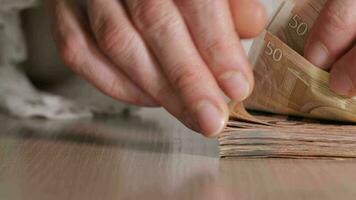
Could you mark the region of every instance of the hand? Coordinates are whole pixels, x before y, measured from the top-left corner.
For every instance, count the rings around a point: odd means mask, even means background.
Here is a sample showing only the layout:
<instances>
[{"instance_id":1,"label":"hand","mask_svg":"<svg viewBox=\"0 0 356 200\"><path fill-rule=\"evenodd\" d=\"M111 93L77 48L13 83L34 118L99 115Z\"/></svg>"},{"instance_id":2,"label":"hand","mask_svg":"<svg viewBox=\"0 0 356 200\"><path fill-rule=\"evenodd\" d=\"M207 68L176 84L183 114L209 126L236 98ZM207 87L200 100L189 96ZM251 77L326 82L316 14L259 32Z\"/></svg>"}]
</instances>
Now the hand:
<instances>
[{"instance_id":1,"label":"hand","mask_svg":"<svg viewBox=\"0 0 356 200\"><path fill-rule=\"evenodd\" d=\"M305 49L305 57L317 66L327 70L331 70L330 83L330 88L341 95L352 96L356 96L356 45L355 41L356 37L356 0L329 0L326 5L313 28Z\"/></svg>"},{"instance_id":2,"label":"hand","mask_svg":"<svg viewBox=\"0 0 356 200\"><path fill-rule=\"evenodd\" d=\"M208 136L212 136L218 133L223 129L228 118L228 109L221 91L235 101L241 101L250 95L254 83L252 71L240 42L240 38L247 38L255 36L262 30L266 21L266 15L262 6L255 0L127 0L123 1L115 0L46 0L46 5L51 17L54 37L60 53L63 59L70 68L90 82L104 93L118 100L142 106L162 106L187 126Z\"/></svg>"}]
</instances>

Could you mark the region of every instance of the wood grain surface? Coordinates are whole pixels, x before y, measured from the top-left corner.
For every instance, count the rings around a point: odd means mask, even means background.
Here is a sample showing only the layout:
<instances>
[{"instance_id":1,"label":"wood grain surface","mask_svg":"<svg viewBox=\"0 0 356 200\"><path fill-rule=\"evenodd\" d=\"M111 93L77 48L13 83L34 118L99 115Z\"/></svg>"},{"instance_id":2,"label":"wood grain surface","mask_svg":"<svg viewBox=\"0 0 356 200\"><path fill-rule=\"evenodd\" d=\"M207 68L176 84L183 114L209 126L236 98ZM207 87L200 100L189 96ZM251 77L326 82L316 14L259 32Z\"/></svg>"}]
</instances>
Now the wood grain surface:
<instances>
[{"instance_id":1,"label":"wood grain surface","mask_svg":"<svg viewBox=\"0 0 356 200\"><path fill-rule=\"evenodd\" d=\"M207 200L284 199L319 199L323 200L348 199L355 199L356 161L272 159L218 159L217 140L204 138L187 130L162 110L144 109L135 114L108 118L70 122L52 122L40 120L19 121L1 116L0 153L0 200L61 200L65 199L76 200L107 200L126 199L140 200L174 199L181 200L190 199Z\"/></svg>"}]
</instances>

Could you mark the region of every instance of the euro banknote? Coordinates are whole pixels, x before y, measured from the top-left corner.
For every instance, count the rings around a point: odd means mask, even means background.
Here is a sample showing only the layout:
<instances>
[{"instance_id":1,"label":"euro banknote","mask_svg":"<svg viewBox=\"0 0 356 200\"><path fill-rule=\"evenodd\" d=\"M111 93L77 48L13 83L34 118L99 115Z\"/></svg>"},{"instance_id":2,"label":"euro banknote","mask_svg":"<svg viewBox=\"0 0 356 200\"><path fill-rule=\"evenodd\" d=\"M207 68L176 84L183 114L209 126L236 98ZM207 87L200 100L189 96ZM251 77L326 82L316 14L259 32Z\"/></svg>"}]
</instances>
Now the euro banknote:
<instances>
[{"instance_id":1,"label":"euro banknote","mask_svg":"<svg viewBox=\"0 0 356 200\"><path fill-rule=\"evenodd\" d=\"M303 0L297 1L288 0L282 1L276 13L269 24L266 31L258 38L254 42L250 52L250 59L253 64L256 83L255 88L250 98L244 102L245 107L250 109L270 112L280 114L292 115L305 117L339 121L356 122L356 98L352 98L339 95L329 89L329 73L321 69L314 66L302 56L302 50L307 37L314 22L317 19L326 0ZM232 116L248 119L252 121L253 117L242 111L244 107L239 103L232 103L231 108ZM257 118L253 120L257 123Z\"/></svg>"},{"instance_id":2,"label":"euro banknote","mask_svg":"<svg viewBox=\"0 0 356 200\"><path fill-rule=\"evenodd\" d=\"M313 65L303 57L304 48L313 26L327 0L283 0L266 29L254 42L249 54L253 67L256 82L254 91L249 99L242 103L234 101L230 103L231 118L225 131L220 135L219 140L220 155L223 157L238 156L312 158L320 157L335 158L356 158L356 129L353 125L356 121L356 98L348 97L337 94L329 89L329 73ZM245 109L256 111L252 114Z\"/></svg>"},{"instance_id":3,"label":"euro banknote","mask_svg":"<svg viewBox=\"0 0 356 200\"><path fill-rule=\"evenodd\" d=\"M271 33L276 36L280 39L290 47L301 55L303 55L304 49L305 44L315 22L319 16L327 0L286 0L284 1L280 1L280 4L276 13L270 21L270 22L266 29Z\"/></svg>"}]
</instances>

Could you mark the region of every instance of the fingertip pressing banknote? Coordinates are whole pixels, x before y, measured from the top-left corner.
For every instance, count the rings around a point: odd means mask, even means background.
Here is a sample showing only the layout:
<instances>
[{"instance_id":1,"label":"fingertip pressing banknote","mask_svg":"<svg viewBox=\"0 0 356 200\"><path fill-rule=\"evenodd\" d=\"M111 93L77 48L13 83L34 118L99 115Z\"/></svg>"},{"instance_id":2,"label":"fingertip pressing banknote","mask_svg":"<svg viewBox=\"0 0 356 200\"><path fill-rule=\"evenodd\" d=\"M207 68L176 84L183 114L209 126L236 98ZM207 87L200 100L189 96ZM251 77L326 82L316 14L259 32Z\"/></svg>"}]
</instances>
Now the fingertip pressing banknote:
<instances>
[{"instance_id":1,"label":"fingertip pressing banknote","mask_svg":"<svg viewBox=\"0 0 356 200\"><path fill-rule=\"evenodd\" d=\"M308 37L309 33L327 0L280 0L280 5L265 31L254 42L250 52L250 59L253 64L256 85L251 97L243 103L230 103L231 119L226 130L219 136L220 152L221 157L239 156L311 158L320 157L347 158L356 157L356 130L352 124L356 122L356 99L339 95L330 90L328 85L329 79L329 73L314 66L303 57L304 46ZM244 108L274 114L252 115Z\"/></svg>"}]
</instances>

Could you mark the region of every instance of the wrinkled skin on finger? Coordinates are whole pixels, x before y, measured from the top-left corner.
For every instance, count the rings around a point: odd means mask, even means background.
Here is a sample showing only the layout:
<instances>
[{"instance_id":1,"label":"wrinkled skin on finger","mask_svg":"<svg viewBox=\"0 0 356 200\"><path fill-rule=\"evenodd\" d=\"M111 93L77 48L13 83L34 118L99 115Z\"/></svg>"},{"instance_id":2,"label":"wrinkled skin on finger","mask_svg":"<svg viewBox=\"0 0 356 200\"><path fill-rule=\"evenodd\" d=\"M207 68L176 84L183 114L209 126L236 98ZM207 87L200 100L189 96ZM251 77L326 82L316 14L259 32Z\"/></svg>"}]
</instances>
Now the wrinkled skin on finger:
<instances>
[{"instance_id":1,"label":"wrinkled skin on finger","mask_svg":"<svg viewBox=\"0 0 356 200\"><path fill-rule=\"evenodd\" d=\"M130 0L123 1L111 0L46 0L47 7L52 21L52 28L59 52L67 65L75 72L90 82L103 92L117 100L144 106L162 106L188 127L207 136L214 136L222 131L228 119L228 108L223 93L235 101L241 101L248 97L254 86L253 76L250 65L240 42L241 38L248 38L256 36L263 28L266 22L266 15L262 7L257 0Z\"/></svg>"}]
</instances>

